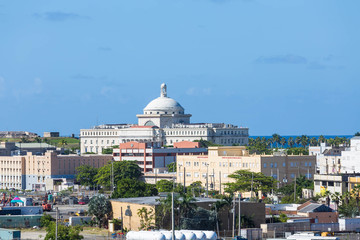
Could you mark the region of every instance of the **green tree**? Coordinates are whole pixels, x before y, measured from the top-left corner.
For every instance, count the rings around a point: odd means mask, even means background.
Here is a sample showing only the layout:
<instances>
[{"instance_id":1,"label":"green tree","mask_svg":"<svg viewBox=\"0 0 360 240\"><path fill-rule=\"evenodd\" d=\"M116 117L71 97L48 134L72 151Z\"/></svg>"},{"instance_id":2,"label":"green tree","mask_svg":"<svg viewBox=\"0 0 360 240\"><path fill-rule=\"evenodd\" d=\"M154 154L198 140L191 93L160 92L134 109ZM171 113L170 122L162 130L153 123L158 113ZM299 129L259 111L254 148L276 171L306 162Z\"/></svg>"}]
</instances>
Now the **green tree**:
<instances>
[{"instance_id":1,"label":"green tree","mask_svg":"<svg viewBox=\"0 0 360 240\"><path fill-rule=\"evenodd\" d=\"M299 146L301 142L301 137L297 136L295 139L295 142L297 146Z\"/></svg>"},{"instance_id":2,"label":"green tree","mask_svg":"<svg viewBox=\"0 0 360 240\"><path fill-rule=\"evenodd\" d=\"M40 227L48 227L51 222L55 221L55 220L51 215L44 213L40 220Z\"/></svg>"},{"instance_id":3,"label":"green tree","mask_svg":"<svg viewBox=\"0 0 360 240\"><path fill-rule=\"evenodd\" d=\"M173 162L167 165L167 167L169 172L177 172L177 169L176 162Z\"/></svg>"},{"instance_id":4,"label":"green tree","mask_svg":"<svg viewBox=\"0 0 360 240\"><path fill-rule=\"evenodd\" d=\"M289 137L288 142L288 146L291 148L293 148L294 144L295 146L295 142L293 138L294 137Z\"/></svg>"},{"instance_id":5,"label":"green tree","mask_svg":"<svg viewBox=\"0 0 360 240\"><path fill-rule=\"evenodd\" d=\"M93 215L95 219L95 221L98 225L99 227L106 226L107 224L107 220L111 217L112 213L111 204L109 200L103 195L102 194L98 194L91 198L88 205L88 215Z\"/></svg>"},{"instance_id":6,"label":"green tree","mask_svg":"<svg viewBox=\"0 0 360 240\"><path fill-rule=\"evenodd\" d=\"M239 170L234 173L228 176L231 178L235 180L235 182L227 183L223 185L226 185L225 191L230 193L239 192L247 192L251 191L251 185L253 190L257 198L258 196L258 192L261 191L264 193L268 192L275 187L276 182L273 177L266 176L262 173L255 172L251 172L247 170Z\"/></svg>"},{"instance_id":7,"label":"green tree","mask_svg":"<svg viewBox=\"0 0 360 240\"><path fill-rule=\"evenodd\" d=\"M360 136L360 132L357 132L353 135L356 136Z\"/></svg>"},{"instance_id":8,"label":"green tree","mask_svg":"<svg viewBox=\"0 0 360 240\"><path fill-rule=\"evenodd\" d=\"M326 138L322 135L320 135L318 141L320 142L318 143L322 143L326 142Z\"/></svg>"},{"instance_id":9,"label":"green tree","mask_svg":"<svg viewBox=\"0 0 360 240\"><path fill-rule=\"evenodd\" d=\"M301 144L305 149L306 147L309 143L309 137L305 135L302 135L301 138Z\"/></svg>"},{"instance_id":10,"label":"green tree","mask_svg":"<svg viewBox=\"0 0 360 240\"><path fill-rule=\"evenodd\" d=\"M139 166L133 161L120 161L118 162L113 162L114 174L114 182L116 185L118 181L127 178L134 179L138 179L141 175L141 171ZM106 165L100 168L99 169L97 175L95 176L95 180L99 185L110 188L111 183L111 174L112 164L111 162Z\"/></svg>"},{"instance_id":11,"label":"green tree","mask_svg":"<svg viewBox=\"0 0 360 240\"><path fill-rule=\"evenodd\" d=\"M286 214L282 213L280 213L279 217L281 222L287 222L288 218Z\"/></svg>"},{"instance_id":12,"label":"green tree","mask_svg":"<svg viewBox=\"0 0 360 240\"><path fill-rule=\"evenodd\" d=\"M317 146L318 144L318 142L316 138L314 137L313 136L310 140L310 145L313 146Z\"/></svg>"},{"instance_id":13,"label":"green tree","mask_svg":"<svg viewBox=\"0 0 360 240\"><path fill-rule=\"evenodd\" d=\"M280 141L280 143L282 147L283 148L287 142L285 138L283 136Z\"/></svg>"},{"instance_id":14,"label":"green tree","mask_svg":"<svg viewBox=\"0 0 360 240\"><path fill-rule=\"evenodd\" d=\"M95 176L97 175L98 171L98 169L93 167L89 165L82 165L76 168L77 173L76 176L76 179L79 183L80 181L80 185L87 186L94 186L95 180Z\"/></svg>"},{"instance_id":15,"label":"green tree","mask_svg":"<svg viewBox=\"0 0 360 240\"><path fill-rule=\"evenodd\" d=\"M336 206L336 210L340 209L339 208L339 205L341 200L341 196L339 192L334 192L336 193L331 194L331 196L330 196L332 201L334 202Z\"/></svg>"},{"instance_id":16,"label":"green tree","mask_svg":"<svg viewBox=\"0 0 360 240\"><path fill-rule=\"evenodd\" d=\"M173 191L174 183L173 181L163 180L165 179L157 181L156 186L156 187L159 193L160 192L171 192Z\"/></svg>"},{"instance_id":17,"label":"green tree","mask_svg":"<svg viewBox=\"0 0 360 240\"><path fill-rule=\"evenodd\" d=\"M37 135L34 139L37 143L41 143L42 141L42 139L38 136Z\"/></svg>"},{"instance_id":18,"label":"green tree","mask_svg":"<svg viewBox=\"0 0 360 240\"><path fill-rule=\"evenodd\" d=\"M106 148L102 149L102 154L112 154L113 152L113 148Z\"/></svg>"},{"instance_id":19,"label":"green tree","mask_svg":"<svg viewBox=\"0 0 360 240\"><path fill-rule=\"evenodd\" d=\"M155 186L156 185L148 184L146 183L136 179L125 178L118 181L116 190L112 193L112 198L122 198L139 197L154 196L158 194L158 192Z\"/></svg>"},{"instance_id":20,"label":"green tree","mask_svg":"<svg viewBox=\"0 0 360 240\"><path fill-rule=\"evenodd\" d=\"M80 236L80 231L82 231L82 228L79 226L75 226L75 227L58 224L58 230L57 239L60 240L79 240L84 238L81 234ZM54 240L56 235L56 226L55 222L50 222L47 228L46 229L47 233L44 239L45 240Z\"/></svg>"},{"instance_id":21,"label":"green tree","mask_svg":"<svg viewBox=\"0 0 360 240\"><path fill-rule=\"evenodd\" d=\"M64 139L62 139L59 144L63 149L64 147L64 146L68 145L67 141Z\"/></svg>"},{"instance_id":22,"label":"green tree","mask_svg":"<svg viewBox=\"0 0 360 240\"><path fill-rule=\"evenodd\" d=\"M273 143L277 143L276 144L278 148L278 144L280 144L281 136L279 134L275 133L272 135Z\"/></svg>"},{"instance_id":23,"label":"green tree","mask_svg":"<svg viewBox=\"0 0 360 240\"><path fill-rule=\"evenodd\" d=\"M149 230L155 227L155 212L153 208L149 209L143 207L140 209L138 209L137 214L140 218L140 225L139 230Z\"/></svg>"}]
</instances>

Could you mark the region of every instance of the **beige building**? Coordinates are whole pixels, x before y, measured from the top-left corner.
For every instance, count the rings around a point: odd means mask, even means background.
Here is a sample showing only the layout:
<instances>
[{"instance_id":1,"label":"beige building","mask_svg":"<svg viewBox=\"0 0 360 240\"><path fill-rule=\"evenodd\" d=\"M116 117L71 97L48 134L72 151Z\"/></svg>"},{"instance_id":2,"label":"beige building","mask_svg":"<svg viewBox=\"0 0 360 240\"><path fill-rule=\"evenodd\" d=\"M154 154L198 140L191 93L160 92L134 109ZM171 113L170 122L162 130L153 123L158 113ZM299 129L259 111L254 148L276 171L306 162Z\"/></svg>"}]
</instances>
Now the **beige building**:
<instances>
[{"instance_id":1,"label":"beige building","mask_svg":"<svg viewBox=\"0 0 360 240\"><path fill-rule=\"evenodd\" d=\"M316 156L300 155L249 155L245 148L240 146L226 146L222 147L208 147L208 155L202 155L196 156L192 155L180 156L177 157L177 182L184 184L184 178L186 187L196 181L201 181L205 188L207 176L208 176L208 189L213 190L224 191L224 184L232 181L229 175L239 170L247 170L255 172L261 172L268 176L272 176L279 181L279 186L292 182L296 177L305 176L312 180L315 170Z\"/></svg>"},{"instance_id":2,"label":"beige building","mask_svg":"<svg viewBox=\"0 0 360 240\"><path fill-rule=\"evenodd\" d=\"M98 168L105 165L112 160L112 155L85 155L81 156L75 155L59 155L55 152L48 151L43 155L34 155L30 152L24 156L8 156L0 157L0 178L1 180L0 189L10 188L32 190L34 189L39 190L45 190L46 179L53 178L59 178L74 179L76 174L76 167L83 165L89 165Z\"/></svg>"},{"instance_id":3,"label":"beige building","mask_svg":"<svg viewBox=\"0 0 360 240\"><path fill-rule=\"evenodd\" d=\"M7 189L5 188L11 189L9 188L21 189L22 187L23 176L25 173L25 156L4 156L0 157L0 189Z\"/></svg>"}]
</instances>

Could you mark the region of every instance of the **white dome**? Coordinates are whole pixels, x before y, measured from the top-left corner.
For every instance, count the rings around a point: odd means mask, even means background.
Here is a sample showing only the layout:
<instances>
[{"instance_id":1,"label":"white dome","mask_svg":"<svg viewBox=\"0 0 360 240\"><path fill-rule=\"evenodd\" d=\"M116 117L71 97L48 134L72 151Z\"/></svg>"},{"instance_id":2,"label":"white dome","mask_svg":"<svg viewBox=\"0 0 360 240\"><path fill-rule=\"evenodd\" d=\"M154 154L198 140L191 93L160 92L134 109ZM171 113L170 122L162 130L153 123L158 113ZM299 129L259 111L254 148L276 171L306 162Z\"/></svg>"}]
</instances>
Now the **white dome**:
<instances>
[{"instance_id":1,"label":"white dome","mask_svg":"<svg viewBox=\"0 0 360 240\"><path fill-rule=\"evenodd\" d=\"M154 111L153 115L156 112L162 112L162 113L166 112L168 114L172 114L174 113L179 114L183 114L184 113L184 109L178 102L171 98L162 96L153 100L144 108L144 112L147 111Z\"/></svg>"}]
</instances>

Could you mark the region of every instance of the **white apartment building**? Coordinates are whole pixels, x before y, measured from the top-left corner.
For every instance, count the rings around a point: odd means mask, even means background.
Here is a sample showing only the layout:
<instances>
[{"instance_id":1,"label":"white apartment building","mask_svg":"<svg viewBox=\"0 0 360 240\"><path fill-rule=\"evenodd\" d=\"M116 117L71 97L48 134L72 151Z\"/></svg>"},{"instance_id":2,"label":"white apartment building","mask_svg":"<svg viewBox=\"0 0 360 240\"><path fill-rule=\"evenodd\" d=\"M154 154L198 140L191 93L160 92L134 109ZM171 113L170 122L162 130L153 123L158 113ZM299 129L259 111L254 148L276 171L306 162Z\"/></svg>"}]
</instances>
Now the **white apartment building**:
<instances>
[{"instance_id":1,"label":"white apartment building","mask_svg":"<svg viewBox=\"0 0 360 240\"><path fill-rule=\"evenodd\" d=\"M138 124L106 124L94 127L90 129L80 129L81 153L92 152L101 154L103 149L122 143L133 141L142 142L160 142L164 145L173 145L173 143L184 141L205 140L218 144L227 145L246 145L248 142L248 128L240 127L231 124L217 123L190 123L191 114L186 114L184 108L175 100L167 96L167 86L162 83L160 97L153 100L143 109L143 114L137 114Z\"/></svg>"},{"instance_id":2,"label":"white apartment building","mask_svg":"<svg viewBox=\"0 0 360 240\"><path fill-rule=\"evenodd\" d=\"M360 137L357 136L350 139L350 148L348 148L344 151L341 152L341 172L344 173L354 173L352 172L359 173L360 171Z\"/></svg>"}]
</instances>

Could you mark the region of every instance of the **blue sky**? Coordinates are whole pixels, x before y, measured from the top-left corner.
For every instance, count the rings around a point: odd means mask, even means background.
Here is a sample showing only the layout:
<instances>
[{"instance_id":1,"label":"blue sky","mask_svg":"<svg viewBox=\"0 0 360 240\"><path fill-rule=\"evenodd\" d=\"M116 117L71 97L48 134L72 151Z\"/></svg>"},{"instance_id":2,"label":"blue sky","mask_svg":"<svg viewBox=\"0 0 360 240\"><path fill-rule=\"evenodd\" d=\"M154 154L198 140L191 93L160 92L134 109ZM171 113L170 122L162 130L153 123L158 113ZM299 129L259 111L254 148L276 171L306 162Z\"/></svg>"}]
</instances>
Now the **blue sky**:
<instances>
[{"instance_id":1,"label":"blue sky","mask_svg":"<svg viewBox=\"0 0 360 240\"><path fill-rule=\"evenodd\" d=\"M360 129L360 93L359 64L360 48L359 13L360 2L356 0L341 1L327 0L308 1L300 0L125 0L92 1L88 0L66 1L0 1L0 97L2 112L0 119L0 130L25 130L40 133L47 131L59 131L63 134L79 133L79 129L103 123L137 123L136 114L140 114L148 102L159 95L161 82L166 82L168 86L168 95L180 102L187 112L193 114L192 122L223 122L249 127L251 135L269 135L275 132L283 135L306 134L352 134Z\"/></svg>"}]
</instances>

